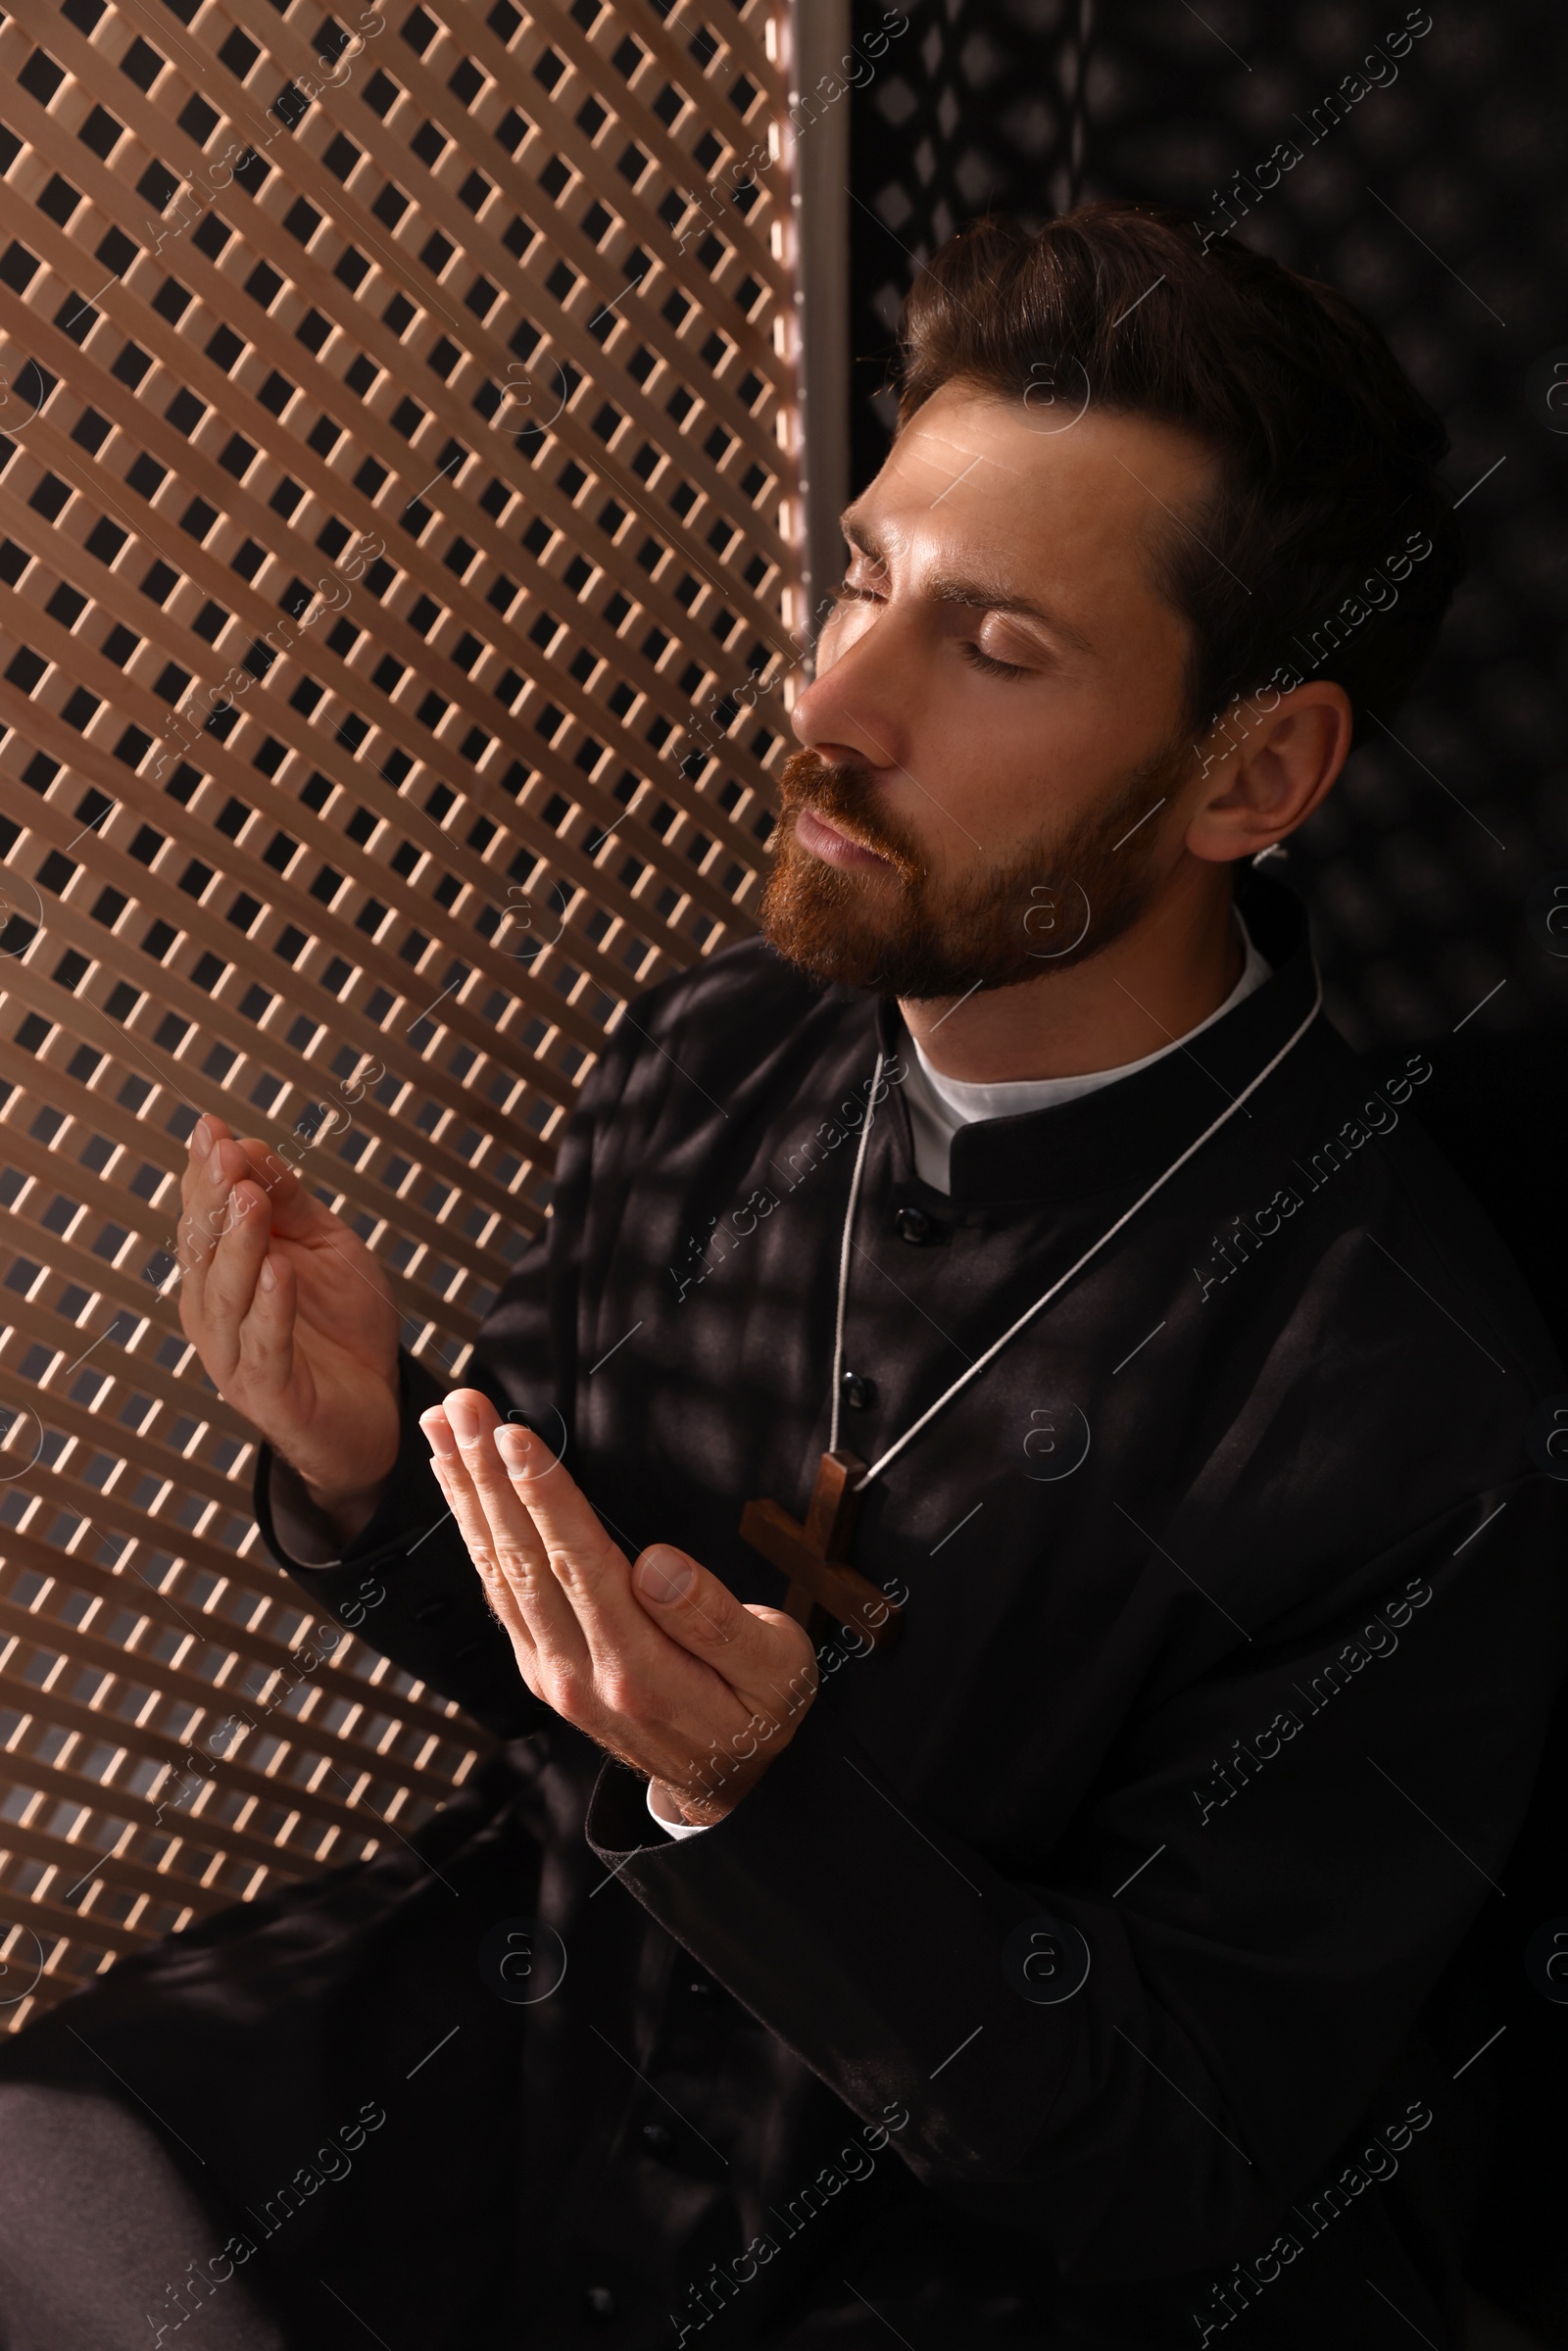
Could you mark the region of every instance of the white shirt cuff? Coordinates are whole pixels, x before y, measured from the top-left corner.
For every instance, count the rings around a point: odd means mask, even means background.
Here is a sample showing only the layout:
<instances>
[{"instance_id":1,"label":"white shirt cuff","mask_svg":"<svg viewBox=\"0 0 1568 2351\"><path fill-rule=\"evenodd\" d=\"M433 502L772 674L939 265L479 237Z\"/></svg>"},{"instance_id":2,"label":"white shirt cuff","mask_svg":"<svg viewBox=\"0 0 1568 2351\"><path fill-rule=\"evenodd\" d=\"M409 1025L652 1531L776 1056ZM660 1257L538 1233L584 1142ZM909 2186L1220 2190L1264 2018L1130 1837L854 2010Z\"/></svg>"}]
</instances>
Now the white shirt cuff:
<instances>
[{"instance_id":1,"label":"white shirt cuff","mask_svg":"<svg viewBox=\"0 0 1568 2351\"><path fill-rule=\"evenodd\" d=\"M650 1814L668 1836L676 1840L703 1833L708 1824L687 1822L678 1816L668 1818L655 1803L655 1783L650 1781L647 1792L647 1803Z\"/></svg>"}]
</instances>

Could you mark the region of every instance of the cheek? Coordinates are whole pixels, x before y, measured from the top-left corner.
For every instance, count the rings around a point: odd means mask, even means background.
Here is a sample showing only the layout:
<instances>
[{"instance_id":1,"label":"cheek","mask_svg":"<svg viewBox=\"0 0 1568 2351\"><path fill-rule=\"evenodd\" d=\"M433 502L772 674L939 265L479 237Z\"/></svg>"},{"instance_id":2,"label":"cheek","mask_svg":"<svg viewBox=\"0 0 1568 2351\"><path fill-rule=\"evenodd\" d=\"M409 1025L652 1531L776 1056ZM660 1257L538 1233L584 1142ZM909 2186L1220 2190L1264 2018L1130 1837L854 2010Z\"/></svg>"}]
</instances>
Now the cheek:
<instances>
[{"instance_id":1,"label":"cheek","mask_svg":"<svg viewBox=\"0 0 1568 2351\"><path fill-rule=\"evenodd\" d=\"M918 831L936 874L972 873L1015 861L1040 840L1054 840L1117 791L1142 747L1118 757L1118 739L1126 725L1115 712L1090 707L1088 697L1042 678L996 680L964 672L951 690L928 694L906 762L923 791L906 785L904 803L911 828Z\"/></svg>"}]
</instances>

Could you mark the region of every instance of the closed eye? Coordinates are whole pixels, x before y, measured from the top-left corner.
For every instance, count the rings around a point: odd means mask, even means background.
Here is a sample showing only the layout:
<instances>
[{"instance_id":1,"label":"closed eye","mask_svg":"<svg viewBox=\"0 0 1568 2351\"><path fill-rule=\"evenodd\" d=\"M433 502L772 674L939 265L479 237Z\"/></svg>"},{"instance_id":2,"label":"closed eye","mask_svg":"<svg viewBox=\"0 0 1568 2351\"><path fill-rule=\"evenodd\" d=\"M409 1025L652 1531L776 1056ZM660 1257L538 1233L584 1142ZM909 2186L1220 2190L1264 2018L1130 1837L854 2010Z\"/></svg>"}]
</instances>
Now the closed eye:
<instances>
[{"instance_id":1,"label":"closed eye","mask_svg":"<svg viewBox=\"0 0 1568 2351\"><path fill-rule=\"evenodd\" d=\"M985 654L973 641L964 640L963 651L971 665L987 674L999 677L1014 678L1028 673L1026 665L1006 663Z\"/></svg>"},{"instance_id":2,"label":"closed eye","mask_svg":"<svg viewBox=\"0 0 1568 2351\"><path fill-rule=\"evenodd\" d=\"M1001 678L1013 678L1030 674L1028 665L1008 663L988 655L972 640L963 640L962 653L973 667L985 674ZM832 592L834 603L841 606L853 603L879 603L887 600L880 591L853 581L846 577L837 584Z\"/></svg>"}]
</instances>

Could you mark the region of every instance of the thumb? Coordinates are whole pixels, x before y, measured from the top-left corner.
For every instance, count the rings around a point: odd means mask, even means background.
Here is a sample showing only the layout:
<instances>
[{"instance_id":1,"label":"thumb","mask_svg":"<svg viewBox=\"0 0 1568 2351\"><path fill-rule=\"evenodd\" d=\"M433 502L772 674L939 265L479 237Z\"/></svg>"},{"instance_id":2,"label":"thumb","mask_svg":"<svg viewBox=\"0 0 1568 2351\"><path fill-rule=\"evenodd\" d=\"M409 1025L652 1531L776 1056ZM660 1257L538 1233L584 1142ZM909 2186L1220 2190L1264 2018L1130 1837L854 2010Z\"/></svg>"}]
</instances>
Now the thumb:
<instances>
[{"instance_id":1,"label":"thumb","mask_svg":"<svg viewBox=\"0 0 1568 2351\"><path fill-rule=\"evenodd\" d=\"M815 1690L815 1652L807 1630L781 1611L744 1606L718 1578L673 1544L658 1543L645 1549L634 1563L631 1588L651 1619L681 1646L715 1670L749 1707L765 1711L781 1703L793 1679Z\"/></svg>"},{"instance_id":2,"label":"thumb","mask_svg":"<svg viewBox=\"0 0 1568 2351\"><path fill-rule=\"evenodd\" d=\"M704 1571L692 1557L669 1544L654 1543L640 1555L635 1570L635 1582L640 1594L666 1608L690 1597Z\"/></svg>"}]
</instances>

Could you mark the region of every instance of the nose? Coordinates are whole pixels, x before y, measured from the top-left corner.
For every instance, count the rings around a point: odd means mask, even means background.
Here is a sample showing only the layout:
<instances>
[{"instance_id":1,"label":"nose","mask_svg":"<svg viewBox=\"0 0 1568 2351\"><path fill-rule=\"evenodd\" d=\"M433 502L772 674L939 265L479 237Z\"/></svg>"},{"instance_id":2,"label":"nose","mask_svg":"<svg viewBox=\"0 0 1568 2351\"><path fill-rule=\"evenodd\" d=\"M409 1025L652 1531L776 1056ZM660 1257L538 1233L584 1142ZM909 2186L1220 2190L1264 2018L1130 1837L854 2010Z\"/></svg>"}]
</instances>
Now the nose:
<instances>
[{"instance_id":1,"label":"nose","mask_svg":"<svg viewBox=\"0 0 1568 2351\"><path fill-rule=\"evenodd\" d=\"M790 719L798 740L831 764L850 763L860 767L893 768L905 762L912 680L899 679L895 629L884 612L852 642L818 664L817 674L797 698Z\"/></svg>"},{"instance_id":2,"label":"nose","mask_svg":"<svg viewBox=\"0 0 1568 2351\"><path fill-rule=\"evenodd\" d=\"M799 698L792 715L792 724L799 741L831 765L849 764L859 768L891 768L900 764L892 723L866 697L866 707L856 697L848 708L841 694L830 696L818 690L828 681L818 680Z\"/></svg>"},{"instance_id":3,"label":"nose","mask_svg":"<svg viewBox=\"0 0 1568 2351\"><path fill-rule=\"evenodd\" d=\"M864 763L869 746L857 738L859 731L850 717L841 685L830 692L831 670L822 670L797 695L791 713L791 726L800 743L831 764Z\"/></svg>"}]
</instances>

